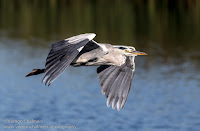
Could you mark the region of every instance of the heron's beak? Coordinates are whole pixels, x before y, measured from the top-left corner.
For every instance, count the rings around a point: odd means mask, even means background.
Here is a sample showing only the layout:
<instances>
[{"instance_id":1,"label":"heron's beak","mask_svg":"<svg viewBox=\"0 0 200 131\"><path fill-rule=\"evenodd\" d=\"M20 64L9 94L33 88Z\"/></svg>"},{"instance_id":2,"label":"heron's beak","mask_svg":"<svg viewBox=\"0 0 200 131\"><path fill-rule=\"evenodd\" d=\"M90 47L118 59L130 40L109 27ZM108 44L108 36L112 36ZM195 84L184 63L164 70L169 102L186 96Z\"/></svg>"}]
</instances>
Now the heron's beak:
<instances>
[{"instance_id":1,"label":"heron's beak","mask_svg":"<svg viewBox=\"0 0 200 131\"><path fill-rule=\"evenodd\" d=\"M148 54L143 52L137 51L132 51L131 53L135 55L146 55Z\"/></svg>"}]
</instances>

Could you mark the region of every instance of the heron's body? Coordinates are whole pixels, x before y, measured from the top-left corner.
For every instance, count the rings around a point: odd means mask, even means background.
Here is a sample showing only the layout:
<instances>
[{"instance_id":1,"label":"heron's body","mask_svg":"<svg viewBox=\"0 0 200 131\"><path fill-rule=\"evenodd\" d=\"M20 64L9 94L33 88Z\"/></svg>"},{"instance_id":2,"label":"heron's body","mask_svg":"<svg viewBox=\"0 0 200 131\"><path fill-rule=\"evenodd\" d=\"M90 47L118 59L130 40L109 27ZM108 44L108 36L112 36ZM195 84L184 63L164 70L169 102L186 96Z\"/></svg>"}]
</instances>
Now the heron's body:
<instances>
[{"instance_id":1,"label":"heron's body","mask_svg":"<svg viewBox=\"0 0 200 131\"><path fill-rule=\"evenodd\" d=\"M109 65L117 65L119 66L125 63L125 59L126 59L124 54L122 54L123 51L117 48L114 48L112 45L108 44L104 44L98 43L98 45L93 41L90 42L92 43L87 44L80 52L73 62L70 64L73 66L92 66ZM112 52L112 55L109 54Z\"/></svg>"},{"instance_id":2,"label":"heron's body","mask_svg":"<svg viewBox=\"0 0 200 131\"><path fill-rule=\"evenodd\" d=\"M68 38L56 43L52 44L52 48L50 51L46 60L45 69L35 69L30 73L26 76L36 75L44 72L46 74L41 82L45 82L45 85L50 85L69 65L76 66L98 66L97 71L100 83L102 90L101 88L102 93L106 95L107 101L107 106L110 106L111 101L113 109L117 105L118 110L123 107L127 99L128 95L131 85L133 74L135 70L135 65L134 60L136 55L146 55L146 53L136 51L134 47L126 46L114 46L110 44L98 43L92 40L96 35L92 33L87 33Z\"/></svg>"}]
</instances>

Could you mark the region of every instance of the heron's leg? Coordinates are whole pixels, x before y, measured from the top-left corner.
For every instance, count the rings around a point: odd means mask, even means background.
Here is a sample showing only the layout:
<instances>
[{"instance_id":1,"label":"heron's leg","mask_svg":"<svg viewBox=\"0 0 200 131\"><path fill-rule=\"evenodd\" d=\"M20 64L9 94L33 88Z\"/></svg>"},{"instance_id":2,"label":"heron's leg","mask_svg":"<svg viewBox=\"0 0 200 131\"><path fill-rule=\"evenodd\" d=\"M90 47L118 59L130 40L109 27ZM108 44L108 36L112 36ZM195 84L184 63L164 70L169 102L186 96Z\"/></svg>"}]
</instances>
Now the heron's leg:
<instances>
[{"instance_id":1,"label":"heron's leg","mask_svg":"<svg viewBox=\"0 0 200 131\"><path fill-rule=\"evenodd\" d=\"M38 75L39 74L44 73L45 69L33 69L33 71L26 75L26 77L34 75Z\"/></svg>"}]
</instances>

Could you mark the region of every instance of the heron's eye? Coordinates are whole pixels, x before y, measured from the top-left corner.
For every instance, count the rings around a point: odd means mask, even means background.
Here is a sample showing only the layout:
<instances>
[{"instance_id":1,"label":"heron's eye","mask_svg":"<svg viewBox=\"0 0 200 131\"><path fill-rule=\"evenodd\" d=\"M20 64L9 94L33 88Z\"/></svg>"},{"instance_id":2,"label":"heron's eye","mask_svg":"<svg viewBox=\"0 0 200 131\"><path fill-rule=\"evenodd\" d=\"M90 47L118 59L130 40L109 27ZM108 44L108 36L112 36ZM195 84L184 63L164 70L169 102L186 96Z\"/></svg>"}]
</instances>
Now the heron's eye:
<instances>
[{"instance_id":1,"label":"heron's eye","mask_svg":"<svg viewBox=\"0 0 200 131\"><path fill-rule=\"evenodd\" d=\"M130 51L126 49L125 52L130 53Z\"/></svg>"}]
</instances>

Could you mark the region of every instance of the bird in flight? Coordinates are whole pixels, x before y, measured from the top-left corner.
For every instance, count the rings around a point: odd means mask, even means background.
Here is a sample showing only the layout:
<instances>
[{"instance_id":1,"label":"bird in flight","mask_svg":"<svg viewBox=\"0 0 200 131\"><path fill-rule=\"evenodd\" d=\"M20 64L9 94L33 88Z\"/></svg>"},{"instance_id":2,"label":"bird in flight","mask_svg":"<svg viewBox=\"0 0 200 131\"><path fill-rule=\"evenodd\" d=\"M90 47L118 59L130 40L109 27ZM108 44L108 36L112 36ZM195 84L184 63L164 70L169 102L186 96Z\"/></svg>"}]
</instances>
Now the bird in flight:
<instances>
[{"instance_id":1,"label":"bird in flight","mask_svg":"<svg viewBox=\"0 0 200 131\"><path fill-rule=\"evenodd\" d=\"M34 70L25 77L46 73L42 81L42 82L49 86L69 65L76 67L81 66L99 66L97 70L99 81L101 87L101 91L107 99L107 106L109 107L112 101L112 106L113 110L116 106L118 111L123 108L127 99L130 89L134 71L135 71L135 65L134 60L136 55L148 55L143 52L136 51L134 47L128 46L114 45L102 43L98 43L92 39L97 35L93 33L85 33L65 39L56 43L52 44L51 49L46 59L45 69L32 69Z\"/></svg>"}]
</instances>

